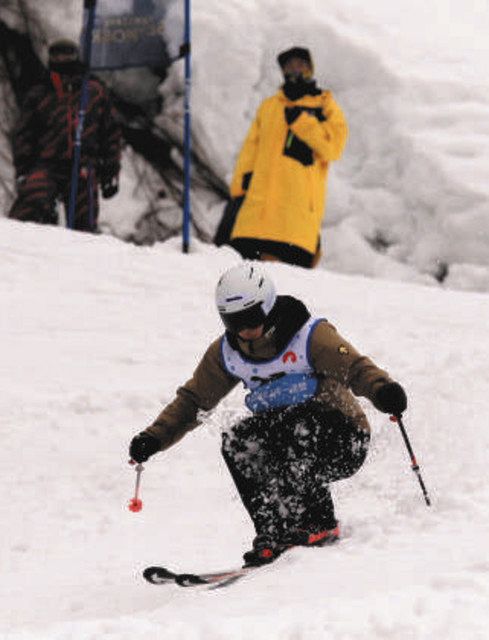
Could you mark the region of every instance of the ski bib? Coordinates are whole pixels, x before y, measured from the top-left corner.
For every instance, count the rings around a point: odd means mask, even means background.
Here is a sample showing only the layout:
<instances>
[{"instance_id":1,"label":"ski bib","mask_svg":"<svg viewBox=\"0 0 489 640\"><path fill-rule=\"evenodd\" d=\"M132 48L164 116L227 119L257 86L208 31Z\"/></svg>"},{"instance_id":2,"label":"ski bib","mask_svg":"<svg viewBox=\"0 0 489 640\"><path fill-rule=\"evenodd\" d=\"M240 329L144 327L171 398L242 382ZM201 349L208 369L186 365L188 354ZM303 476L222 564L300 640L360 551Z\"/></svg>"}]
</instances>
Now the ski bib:
<instances>
[{"instance_id":1,"label":"ski bib","mask_svg":"<svg viewBox=\"0 0 489 640\"><path fill-rule=\"evenodd\" d=\"M318 384L318 379L310 363L309 355L310 339L314 328L321 319L310 318L299 330L290 341L282 352L270 360L260 361L251 360L242 355L239 351L231 347L225 335L222 340L221 345L222 359L226 370L233 376L241 379L245 387L249 392L245 399L246 406L254 413L259 413L271 409L284 407L304 403L315 395Z\"/></svg>"}]
</instances>

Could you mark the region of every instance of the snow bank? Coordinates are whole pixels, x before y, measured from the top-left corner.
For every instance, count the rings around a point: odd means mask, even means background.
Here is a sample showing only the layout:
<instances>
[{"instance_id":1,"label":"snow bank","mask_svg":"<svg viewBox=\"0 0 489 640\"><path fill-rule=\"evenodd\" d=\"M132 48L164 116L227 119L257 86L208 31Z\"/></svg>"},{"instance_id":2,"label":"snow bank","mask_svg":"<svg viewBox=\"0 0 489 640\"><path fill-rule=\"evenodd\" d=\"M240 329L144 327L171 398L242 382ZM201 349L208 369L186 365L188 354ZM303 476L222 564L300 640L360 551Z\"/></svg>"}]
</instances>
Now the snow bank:
<instances>
[{"instance_id":1,"label":"snow bank","mask_svg":"<svg viewBox=\"0 0 489 640\"><path fill-rule=\"evenodd\" d=\"M339 271L422 282L442 281L445 287L489 291L488 139L489 131L489 88L486 75L488 14L483 0L471 0L468 4L435 2L428 6L420 0L397 6L383 0L366 3L355 0L333 0L326 11L322 2L309 2L298 9L297 0L251 0L223 3L197 0L192 7L193 49L192 107L194 147L201 158L224 180L229 181L238 150L260 100L276 90L281 81L275 59L278 52L294 43L312 48L319 84L331 88L347 115L351 135L344 157L332 167L323 239L325 250L322 266ZM81 20L80 2L45 1L42 10L32 0L27 3L34 15L41 17L47 39L64 34L76 38ZM120 197L116 205L104 204L104 227L122 237L134 230L149 205L127 207ZM212 234L224 205L196 188L193 204L195 220L204 233ZM162 91L164 95L182 88L182 65L176 65ZM159 121L178 129L182 120L175 116L176 101L169 101ZM176 224L174 207L167 207L161 215ZM173 2L172 24L176 22Z\"/></svg>"},{"instance_id":2,"label":"snow bank","mask_svg":"<svg viewBox=\"0 0 489 640\"><path fill-rule=\"evenodd\" d=\"M472 288L489 291L489 227L487 165L489 121L488 112L489 89L483 70L487 54L484 25L488 23L487 13L471 13L470 8L409 5L409 12L385 3L333 2L327 8L312 2L298 12L296 2L266 2L233 4L212 13L207 4L197 4L193 14L196 56L193 91L194 131L212 166L229 181L235 156L260 100L277 89L281 79L275 60L277 52L295 43L311 47L317 76L322 86L331 88L345 111L351 129L345 156L333 166L323 239L325 247L324 265L339 271L421 280L424 274L438 278L441 270L461 264L476 264L486 277L473 278ZM373 260L358 260L359 251L367 257L375 249ZM447 278L447 286L457 287L457 278ZM470 37L473 45L468 51L464 46ZM235 37L246 31L246 38Z\"/></svg>"}]
</instances>

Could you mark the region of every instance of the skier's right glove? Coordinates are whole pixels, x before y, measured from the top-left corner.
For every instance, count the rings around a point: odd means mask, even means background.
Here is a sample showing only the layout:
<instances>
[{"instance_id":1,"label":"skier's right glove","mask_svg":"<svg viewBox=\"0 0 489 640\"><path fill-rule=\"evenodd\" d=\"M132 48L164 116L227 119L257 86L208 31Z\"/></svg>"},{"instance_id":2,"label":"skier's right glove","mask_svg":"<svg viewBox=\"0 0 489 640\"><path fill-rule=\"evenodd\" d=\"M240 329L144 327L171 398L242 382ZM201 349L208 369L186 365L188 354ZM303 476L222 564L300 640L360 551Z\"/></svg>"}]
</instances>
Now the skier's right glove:
<instances>
[{"instance_id":1,"label":"skier's right glove","mask_svg":"<svg viewBox=\"0 0 489 640\"><path fill-rule=\"evenodd\" d=\"M160 443L158 439L152 435L146 432L142 432L134 437L130 443L129 454L132 460L138 463L146 462L149 458L160 450Z\"/></svg>"},{"instance_id":2,"label":"skier's right glove","mask_svg":"<svg viewBox=\"0 0 489 640\"><path fill-rule=\"evenodd\" d=\"M397 416L401 415L407 409L407 397L405 392L401 385L396 382L389 383L386 383L379 388L376 393L373 400L373 404L379 411Z\"/></svg>"}]
</instances>

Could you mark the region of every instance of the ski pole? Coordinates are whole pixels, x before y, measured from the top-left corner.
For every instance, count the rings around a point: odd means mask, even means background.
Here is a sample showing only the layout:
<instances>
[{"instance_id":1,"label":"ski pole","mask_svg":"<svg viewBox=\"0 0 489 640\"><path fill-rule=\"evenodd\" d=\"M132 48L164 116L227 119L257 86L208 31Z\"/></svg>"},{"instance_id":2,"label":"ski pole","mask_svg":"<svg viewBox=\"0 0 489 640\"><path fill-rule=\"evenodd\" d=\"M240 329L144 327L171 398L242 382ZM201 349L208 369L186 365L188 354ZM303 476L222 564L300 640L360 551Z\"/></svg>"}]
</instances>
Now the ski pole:
<instances>
[{"instance_id":1,"label":"ski pole","mask_svg":"<svg viewBox=\"0 0 489 640\"><path fill-rule=\"evenodd\" d=\"M142 510L143 504L142 500L139 498L139 494L141 481L141 476L144 466L140 463L136 464L135 460L130 460L128 464L136 465L135 468L136 473L135 492L134 497L129 501L128 509L133 512L138 512Z\"/></svg>"},{"instance_id":2,"label":"ski pole","mask_svg":"<svg viewBox=\"0 0 489 640\"><path fill-rule=\"evenodd\" d=\"M398 424L407 449L411 460L411 466L417 477L427 506L431 506L431 502L426 488L421 475L420 469L413 451L406 431L403 423L401 415L393 415L389 418L394 422L397 422Z\"/></svg>"}]
</instances>

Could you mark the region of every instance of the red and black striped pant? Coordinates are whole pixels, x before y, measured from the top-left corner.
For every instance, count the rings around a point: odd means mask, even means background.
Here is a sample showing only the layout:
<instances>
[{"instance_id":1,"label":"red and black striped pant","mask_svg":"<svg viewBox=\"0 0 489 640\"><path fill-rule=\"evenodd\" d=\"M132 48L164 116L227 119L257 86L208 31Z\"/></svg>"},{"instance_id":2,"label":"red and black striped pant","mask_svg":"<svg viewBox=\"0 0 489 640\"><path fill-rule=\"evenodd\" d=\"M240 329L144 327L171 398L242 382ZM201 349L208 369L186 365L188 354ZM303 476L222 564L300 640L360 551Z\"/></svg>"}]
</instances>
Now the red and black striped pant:
<instances>
[{"instance_id":1,"label":"red and black striped pant","mask_svg":"<svg viewBox=\"0 0 489 640\"><path fill-rule=\"evenodd\" d=\"M24 176L24 180L18 185L18 195L9 213L9 217L18 220L36 222L46 224L58 224L58 217L56 206L56 200L62 201L65 209L67 222L73 229L92 232L96 230L99 207L97 182L93 168L81 167L80 173L74 218L72 222L68 220L68 213L71 184L71 170L65 167L40 165L35 167Z\"/></svg>"}]
</instances>

